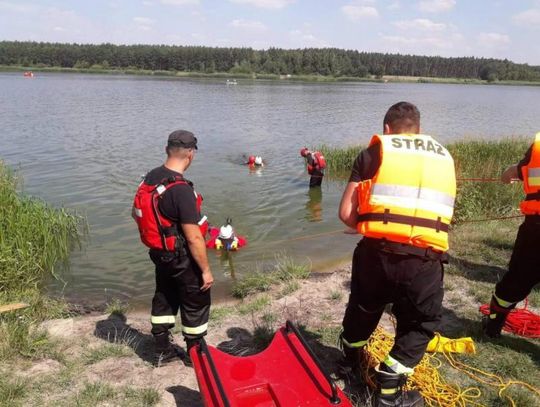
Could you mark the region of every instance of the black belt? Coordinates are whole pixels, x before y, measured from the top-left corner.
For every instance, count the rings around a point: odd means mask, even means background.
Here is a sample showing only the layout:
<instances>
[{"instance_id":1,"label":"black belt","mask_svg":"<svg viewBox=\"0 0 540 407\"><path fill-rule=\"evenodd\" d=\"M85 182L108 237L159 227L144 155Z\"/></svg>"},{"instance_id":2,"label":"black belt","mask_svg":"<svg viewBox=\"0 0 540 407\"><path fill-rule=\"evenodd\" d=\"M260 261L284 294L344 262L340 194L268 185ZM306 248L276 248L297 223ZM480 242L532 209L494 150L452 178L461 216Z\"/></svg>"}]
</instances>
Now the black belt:
<instances>
[{"instance_id":1,"label":"black belt","mask_svg":"<svg viewBox=\"0 0 540 407\"><path fill-rule=\"evenodd\" d=\"M525 215L525 218L524 223L531 224L539 225L540 223L540 215Z\"/></svg>"},{"instance_id":2,"label":"black belt","mask_svg":"<svg viewBox=\"0 0 540 407\"><path fill-rule=\"evenodd\" d=\"M385 224L390 222L435 229L437 232L442 231L448 233L449 228L449 224L442 222L440 217L436 220L396 214L391 214L387 208L384 213L369 213L358 215L358 222L369 221L380 221Z\"/></svg>"},{"instance_id":3,"label":"black belt","mask_svg":"<svg viewBox=\"0 0 540 407\"><path fill-rule=\"evenodd\" d=\"M527 194L525 198L525 202L526 201L540 200L540 192L536 192L536 193Z\"/></svg>"},{"instance_id":4,"label":"black belt","mask_svg":"<svg viewBox=\"0 0 540 407\"><path fill-rule=\"evenodd\" d=\"M448 263L448 254L446 253L436 251L431 248L421 248L406 244L389 241L384 239L369 238L365 237L360 241L369 246L370 247L390 253L408 255L412 255L432 260L440 261L444 263Z\"/></svg>"}]
</instances>

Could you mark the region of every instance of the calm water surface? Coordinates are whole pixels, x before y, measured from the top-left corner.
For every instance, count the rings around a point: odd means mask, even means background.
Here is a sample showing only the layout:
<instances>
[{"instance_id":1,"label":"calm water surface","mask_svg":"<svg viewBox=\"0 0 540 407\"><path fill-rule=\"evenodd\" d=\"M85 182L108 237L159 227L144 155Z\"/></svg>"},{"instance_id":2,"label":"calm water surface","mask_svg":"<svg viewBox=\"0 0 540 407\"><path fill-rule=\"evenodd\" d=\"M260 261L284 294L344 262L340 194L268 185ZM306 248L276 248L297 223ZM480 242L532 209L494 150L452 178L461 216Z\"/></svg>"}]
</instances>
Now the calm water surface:
<instances>
[{"instance_id":1,"label":"calm water surface","mask_svg":"<svg viewBox=\"0 0 540 407\"><path fill-rule=\"evenodd\" d=\"M433 84L319 84L240 81L237 86L226 86L223 80L182 80L65 74L39 74L33 79L23 78L21 74L2 73L0 77L0 157L24 175L24 191L56 205L74 209L87 215L90 231L82 251L72 254L70 272L64 277L68 285L54 284L53 291L63 290L68 298L89 301L104 301L115 297L143 304L151 297L153 288L153 269L130 215L132 199L141 175L163 162L166 136L178 127L193 131L199 139L199 150L188 175L205 198L205 211L212 223L218 225L231 216L237 232L248 237L248 247L224 260L215 252L209 253L217 282L216 293L226 295L233 271L238 275L271 262L277 253L286 253L298 259L311 259L315 270L322 270L349 258L359 237L327 233L343 229L336 215L343 184L325 179L320 193L307 191L308 178L299 155L299 148L327 144L335 146L355 145L368 142L371 134L380 131L382 119L388 107L399 100L408 100L418 105L422 113L422 129L443 142L466 137L495 138L512 135L532 135L540 129L540 87L476 86ZM239 163L243 154L261 154L268 165L261 172L251 172Z\"/></svg>"}]
</instances>

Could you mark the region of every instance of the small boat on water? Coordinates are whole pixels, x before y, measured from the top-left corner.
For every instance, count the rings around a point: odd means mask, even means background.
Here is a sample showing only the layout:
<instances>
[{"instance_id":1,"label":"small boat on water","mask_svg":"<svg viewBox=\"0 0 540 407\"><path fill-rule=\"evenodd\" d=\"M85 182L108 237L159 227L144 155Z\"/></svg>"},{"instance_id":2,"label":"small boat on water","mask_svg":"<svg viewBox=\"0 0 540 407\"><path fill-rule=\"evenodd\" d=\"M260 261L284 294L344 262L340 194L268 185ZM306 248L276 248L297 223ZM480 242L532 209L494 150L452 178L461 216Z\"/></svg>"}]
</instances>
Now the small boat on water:
<instances>
[{"instance_id":1,"label":"small boat on water","mask_svg":"<svg viewBox=\"0 0 540 407\"><path fill-rule=\"evenodd\" d=\"M236 85L238 84L236 80L236 79L231 80L227 79L226 81L226 85Z\"/></svg>"},{"instance_id":2,"label":"small boat on water","mask_svg":"<svg viewBox=\"0 0 540 407\"><path fill-rule=\"evenodd\" d=\"M25 71L23 74L24 77L33 78L34 76L33 72L31 71Z\"/></svg>"}]
</instances>

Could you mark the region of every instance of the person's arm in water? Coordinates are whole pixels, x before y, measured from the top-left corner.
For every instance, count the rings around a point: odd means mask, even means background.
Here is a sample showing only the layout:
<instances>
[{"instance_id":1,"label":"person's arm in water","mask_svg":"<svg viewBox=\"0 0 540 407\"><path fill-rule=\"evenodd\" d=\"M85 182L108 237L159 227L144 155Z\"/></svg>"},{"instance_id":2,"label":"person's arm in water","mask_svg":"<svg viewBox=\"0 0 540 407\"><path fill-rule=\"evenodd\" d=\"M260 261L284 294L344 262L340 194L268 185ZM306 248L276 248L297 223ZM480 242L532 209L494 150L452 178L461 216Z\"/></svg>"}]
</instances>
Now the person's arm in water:
<instances>
[{"instance_id":1,"label":"person's arm in water","mask_svg":"<svg viewBox=\"0 0 540 407\"><path fill-rule=\"evenodd\" d=\"M197 263L202 272L203 285L201 286L201 290L205 291L211 287L214 280L210 268L207 256L205 241L197 224L181 224L184 235L190 251L194 259Z\"/></svg>"},{"instance_id":2,"label":"person's arm in water","mask_svg":"<svg viewBox=\"0 0 540 407\"><path fill-rule=\"evenodd\" d=\"M358 202L357 189L359 182L349 182L344 192L340 203L339 212L339 217L342 222L349 227L355 229L357 225L358 221L358 214L357 210L358 206Z\"/></svg>"}]
</instances>

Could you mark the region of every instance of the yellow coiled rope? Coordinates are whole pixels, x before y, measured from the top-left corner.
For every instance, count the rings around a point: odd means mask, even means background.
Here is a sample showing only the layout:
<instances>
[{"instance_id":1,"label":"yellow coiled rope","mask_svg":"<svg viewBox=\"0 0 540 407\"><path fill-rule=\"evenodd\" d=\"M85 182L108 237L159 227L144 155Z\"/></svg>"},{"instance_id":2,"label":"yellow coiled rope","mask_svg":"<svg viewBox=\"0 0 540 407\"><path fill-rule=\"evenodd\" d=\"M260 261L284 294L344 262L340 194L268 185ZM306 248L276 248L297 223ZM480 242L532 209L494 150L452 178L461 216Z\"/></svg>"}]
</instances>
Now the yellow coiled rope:
<instances>
[{"instance_id":1,"label":"yellow coiled rope","mask_svg":"<svg viewBox=\"0 0 540 407\"><path fill-rule=\"evenodd\" d=\"M437 356L426 353L420 363L416 366L415 371L408 383L409 387L419 390L428 406L458 407L473 406L487 407L478 401L482 395L480 388L474 387L462 388L457 385L447 383L440 375L438 369L442 366L442 362ZM475 380L486 385L498 388L499 397L506 397L513 407L517 406L513 399L504 393L510 386L515 385L523 386L540 397L540 390L524 382L513 380L506 381L497 375L475 368L457 360L452 353L444 352L443 355L451 366ZM370 387L375 388L376 386L373 375L373 370L386 356L393 346L393 335L378 327L372 335L367 345L367 350L364 377Z\"/></svg>"}]
</instances>

